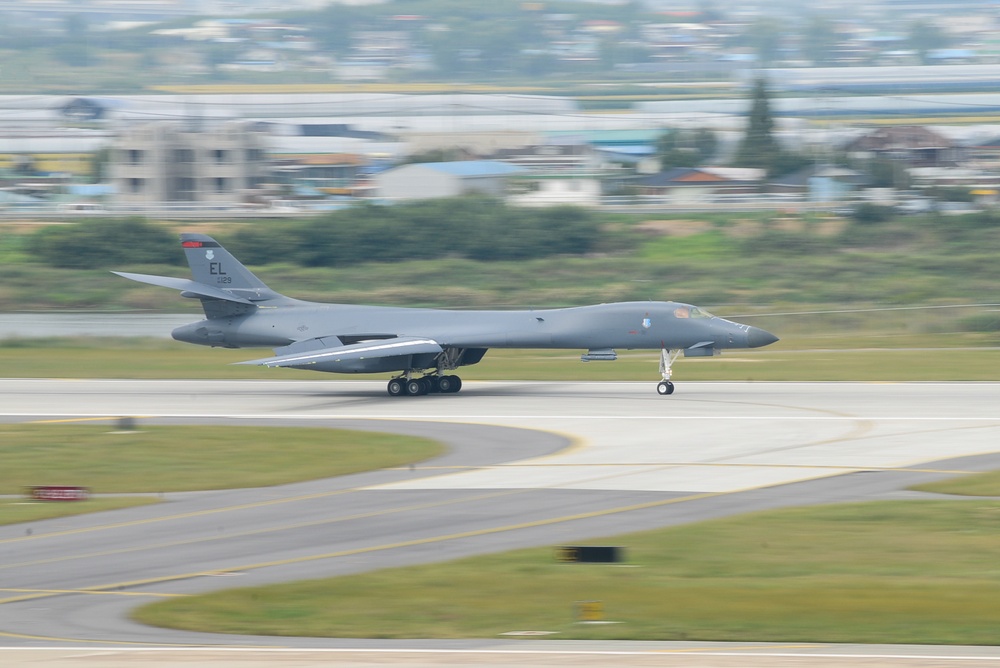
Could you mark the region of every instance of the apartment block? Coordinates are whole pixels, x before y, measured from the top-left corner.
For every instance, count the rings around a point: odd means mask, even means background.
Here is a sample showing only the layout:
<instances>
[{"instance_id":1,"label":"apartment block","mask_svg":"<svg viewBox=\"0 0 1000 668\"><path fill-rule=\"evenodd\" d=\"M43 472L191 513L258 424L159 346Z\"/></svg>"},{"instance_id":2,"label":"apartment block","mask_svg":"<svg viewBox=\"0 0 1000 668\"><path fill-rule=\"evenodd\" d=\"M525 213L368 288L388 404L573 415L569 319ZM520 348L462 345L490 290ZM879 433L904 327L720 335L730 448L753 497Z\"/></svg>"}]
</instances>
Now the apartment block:
<instances>
[{"instance_id":1,"label":"apartment block","mask_svg":"<svg viewBox=\"0 0 1000 668\"><path fill-rule=\"evenodd\" d=\"M116 189L116 203L146 205L164 203L186 203L221 206L238 204L246 200L248 194L262 185L266 178L269 166L266 148L266 133L250 122L225 122L204 127L182 122L158 122L133 127L126 130L113 142L109 167L110 177Z\"/></svg>"}]
</instances>

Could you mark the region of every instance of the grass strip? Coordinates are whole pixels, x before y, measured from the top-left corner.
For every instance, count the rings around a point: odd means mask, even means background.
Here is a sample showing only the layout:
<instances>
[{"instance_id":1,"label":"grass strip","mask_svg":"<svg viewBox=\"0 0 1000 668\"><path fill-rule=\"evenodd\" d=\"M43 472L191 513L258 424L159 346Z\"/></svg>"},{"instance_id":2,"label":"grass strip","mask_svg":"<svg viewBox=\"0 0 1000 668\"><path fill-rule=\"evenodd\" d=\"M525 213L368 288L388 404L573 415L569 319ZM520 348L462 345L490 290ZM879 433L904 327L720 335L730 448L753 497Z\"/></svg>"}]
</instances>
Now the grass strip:
<instances>
[{"instance_id":1,"label":"grass strip","mask_svg":"<svg viewBox=\"0 0 1000 668\"><path fill-rule=\"evenodd\" d=\"M1000 592L1000 501L880 502L782 510L588 542L625 547L631 567L557 563L550 547L339 578L234 590L155 603L140 609L135 618L146 624L224 633L326 637L410 638L473 638L524 630L557 632L557 638L596 639L957 644L997 644ZM580 601L602 601L608 625L580 624L575 612Z\"/></svg>"},{"instance_id":2,"label":"grass strip","mask_svg":"<svg viewBox=\"0 0 1000 668\"><path fill-rule=\"evenodd\" d=\"M1000 497L1000 471L991 471L966 476L947 479L913 486L912 490L934 493L968 496Z\"/></svg>"},{"instance_id":3,"label":"grass strip","mask_svg":"<svg viewBox=\"0 0 1000 668\"><path fill-rule=\"evenodd\" d=\"M824 338L813 342L817 348L805 348L784 342L759 350L727 351L715 358L680 358L674 368L676 380L797 381L985 381L997 379L994 369L1000 368L1000 348L984 347L982 341L965 337L958 340L970 347L954 347L957 338L943 335L928 335L886 339ZM236 362L267 356L269 351L257 349L215 349L152 341L98 342L40 342L36 348L24 343L0 347L0 367L7 378L228 379L311 380L344 380L351 377L337 374L305 373L299 370L241 366L231 366ZM565 380L570 381L657 380L658 351L619 351L618 362L580 362L580 351L554 350L493 350L477 365L461 368L459 374L466 380ZM366 376L387 379L389 374Z\"/></svg>"},{"instance_id":4,"label":"grass strip","mask_svg":"<svg viewBox=\"0 0 1000 668\"><path fill-rule=\"evenodd\" d=\"M407 464L439 455L445 446L427 439L370 432L313 428L203 427L144 426L133 431L116 431L114 426L93 424L0 424L0 494L18 495L31 485L68 485L88 487L93 494L128 494L261 487L329 477ZM0 504L0 523L16 522L29 515L25 507L12 502ZM38 508L63 509L66 514L76 514L76 508L102 509L95 500L82 503L41 504Z\"/></svg>"}]
</instances>

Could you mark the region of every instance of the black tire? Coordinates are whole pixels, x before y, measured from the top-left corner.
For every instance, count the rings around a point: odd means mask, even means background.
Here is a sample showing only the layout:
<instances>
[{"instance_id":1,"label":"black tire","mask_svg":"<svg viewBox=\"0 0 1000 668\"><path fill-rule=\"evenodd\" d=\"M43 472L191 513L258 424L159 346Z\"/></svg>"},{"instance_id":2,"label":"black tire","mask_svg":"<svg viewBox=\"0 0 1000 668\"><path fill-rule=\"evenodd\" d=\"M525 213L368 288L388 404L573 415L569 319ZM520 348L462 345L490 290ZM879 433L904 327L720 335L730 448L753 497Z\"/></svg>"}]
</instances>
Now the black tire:
<instances>
[{"instance_id":1,"label":"black tire","mask_svg":"<svg viewBox=\"0 0 1000 668\"><path fill-rule=\"evenodd\" d=\"M447 375L439 378L438 381L439 391L442 393L456 393L461 389L462 383L460 377L453 375Z\"/></svg>"},{"instance_id":2,"label":"black tire","mask_svg":"<svg viewBox=\"0 0 1000 668\"><path fill-rule=\"evenodd\" d=\"M402 379L394 378L389 381L387 387L387 391L390 396L395 397L402 396L405 392L405 384Z\"/></svg>"},{"instance_id":3,"label":"black tire","mask_svg":"<svg viewBox=\"0 0 1000 668\"><path fill-rule=\"evenodd\" d=\"M674 384L670 381L661 381L657 386L657 391L659 395L664 396L671 395L674 391Z\"/></svg>"},{"instance_id":4,"label":"black tire","mask_svg":"<svg viewBox=\"0 0 1000 668\"><path fill-rule=\"evenodd\" d=\"M406 382L405 387L406 394L409 396L419 396L427 393L428 388L428 384L420 379L412 379Z\"/></svg>"}]
</instances>

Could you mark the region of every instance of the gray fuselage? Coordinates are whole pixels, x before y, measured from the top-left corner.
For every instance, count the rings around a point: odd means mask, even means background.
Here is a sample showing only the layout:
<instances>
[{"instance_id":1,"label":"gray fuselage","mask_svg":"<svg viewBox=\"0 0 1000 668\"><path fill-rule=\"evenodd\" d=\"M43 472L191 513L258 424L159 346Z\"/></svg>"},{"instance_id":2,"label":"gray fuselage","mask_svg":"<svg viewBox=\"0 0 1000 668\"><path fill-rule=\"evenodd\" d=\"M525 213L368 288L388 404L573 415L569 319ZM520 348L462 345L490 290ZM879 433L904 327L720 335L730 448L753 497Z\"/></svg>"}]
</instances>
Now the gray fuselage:
<instances>
[{"instance_id":1,"label":"gray fuselage","mask_svg":"<svg viewBox=\"0 0 1000 668\"><path fill-rule=\"evenodd\" d=\"M173 336L176 340L197 344L238 348L247 347L280 347L317 337L337 337L345 342L392 337L417 336L433 339L445 347L464 348L489 348L680 349L700 345L717 349L757 347L776 340L762 330L713 316L695 306L674 302L623 302L561 309L494 311L461 311L327 304L288 300L292 302L273 307L259 306L245 314L204 320L174 329Z\"/></svg>"}]
</instances>

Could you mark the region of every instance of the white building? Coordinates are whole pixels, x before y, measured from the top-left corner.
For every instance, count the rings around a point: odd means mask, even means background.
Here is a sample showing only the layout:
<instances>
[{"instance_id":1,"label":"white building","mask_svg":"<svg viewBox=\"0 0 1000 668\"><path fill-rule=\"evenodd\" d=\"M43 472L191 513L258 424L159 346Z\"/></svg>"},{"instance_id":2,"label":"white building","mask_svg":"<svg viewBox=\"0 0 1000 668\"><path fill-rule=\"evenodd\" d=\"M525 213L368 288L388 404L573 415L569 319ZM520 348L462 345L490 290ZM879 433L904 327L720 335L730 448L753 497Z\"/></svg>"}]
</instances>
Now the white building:
<instances>
[{"instance_id":1,"label":"white building","mask_svg":"<svg viewBox=\"0 0 1000 668\"><path fill-rule=\"evenodd\" d=\"M526 191L508 198L509 203L522 206L551 206L562 205L597 206L601 203L602 189L601 181L598 177L576 176L565 177L539 178L524 182L522 185L526 187Z\"/></svg>"},{"instance_id":2,"label":"white building","mask_svg":"<svg viewBox=\"0 0 1000 668\"><path fill-rule=\"evenodd\" d=\"M525 173L523 168L496 161L458 161L450 162L408 164L382 172L374 177L378 197L393 200L406 200L451 197L472 193L503 197L507 192L507 180L510 176Z\"/></svg>"}]
</instances>

